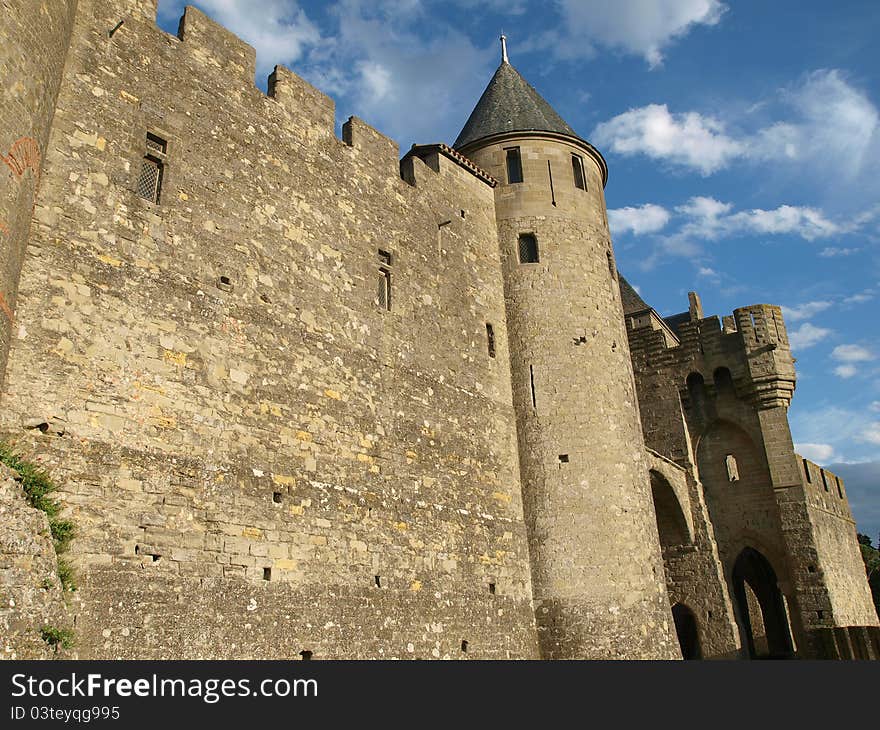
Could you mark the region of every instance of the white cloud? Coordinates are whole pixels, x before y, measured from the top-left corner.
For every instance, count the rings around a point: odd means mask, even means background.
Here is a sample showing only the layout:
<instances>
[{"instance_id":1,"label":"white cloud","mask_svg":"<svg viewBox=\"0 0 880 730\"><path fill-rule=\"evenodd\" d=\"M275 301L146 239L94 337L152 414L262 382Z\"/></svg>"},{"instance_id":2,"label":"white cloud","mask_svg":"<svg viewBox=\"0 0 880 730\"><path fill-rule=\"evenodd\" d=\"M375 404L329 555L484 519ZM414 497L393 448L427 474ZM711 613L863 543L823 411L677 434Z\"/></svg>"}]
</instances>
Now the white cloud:
<instances>
[{"instance_id":1,"label":"white cloud","mask_svg":"<svg viewBox=\"0 0 880 730\"><path fill-rule=\"evenodd\" d=\"M750 149L750 154L760 158L776 160L786 157L792 159L812 159L820 155L822 159L835 159L837 171L850 178L856 176L865 164L880 117L876 108L864 93L856 89L845 80L841 71L834 69L822 69L807 75L800 84L782 91L781 98L793 111L795 119L790 123L779 123L767 130L761 130Z\"/></svg>"},{"instance_id":2,"label":"white cloud","mask_svg":"<svg viewBox=\"0 0 880 730\"><path fill-rule=\"evenodd\" d=\"M327 41L295 0L261 0L258 12L251 3L238 0L199 0L198 6L215 21L234 33L256 49L258 72L266 76L276 64L291 65L302 58L310 48ZM164 0L160 5L160 11L164 17L181 16L185 3L181 0Z\"/></svg>"},{"instance_id":3,"label":"white cloud","mask_svg":"<svg viewBox=\"0 0 880 730\"><path fill-rule=\"evenodd\" d=\"M865 409L857 409L838 406L825 406L802 411L796 400L789 414L792 434L795 442L804 443L828 444L834 447L836 460L849 462L868 459L880 459L880 422L875 414Z\"/></svg>"},{"instance_id":4,"label":"white cloud","mask_svg":"<svg viewBox=\"0 0 880 730\"><path fill-rule=\"evenodd\" d=\"M782 235L795 235L807 240L834 235L840 230L840 226L827 218L821 211L812 208L784 205L772 210L756 209L731 213L733 205L707 197L698 196L690 199L686 204L676 207L675 211L685 217L686 221L679 232L683 236L714 240L721 238L747 234Z\"/></svg>"},{"instance_id":5,"label":"white cloud","mask_svg":"<svg viewBox=\"0 0 880 730\"><path fill-rule=\"evenodd\" d=\"M863 291L847 297L843 299L843 304L859 304L874 300L875 292L871 288Z\"/></svg>"},{"instance_id":6,"label":"white cloud","mask_svg":"<svg viewBox=\"0 0 880 730\"><path fill-rule=\"evenodd\" d=\"M326 4L321 11L300 0L266 0L257 4L246 0L202 0L197 4L212 18L255 47L257 54L258 74L263 80L275 64L285 64L336 100L338 118L343 119L354 113L399 142L404 149L412 142L451 141L464 122L466 114L482 90L498 57L498 45L494 38L483 47L474 46L466 34L434 12L423 0L341 0ZM185 0L160 0L160 12L167 22L181 14ZM464 6L467 0L456 0ZM430 33L423 32L430 24Z\"/></svg>"},{"instance_id":7,"label":"white cloud","mask_svg":"<svg viewBox=\"0 0 880 730\"><path fill-rule=\"evenodd\" d=\"M789 339L792 350L802 350L814 346L832 334L832 330L824 328L817 327L808 322L804 322L798 329L789 332Z\"/></svg>"},{"instance_id":8,"label":"white cloud","mask_svg":"<svg viewBox=\"0 0 880 730\"><path fill-rule=\"evenodd\" d=\"M783 306L782 308L785 319L791 322L800 321L811 317L833 306L833 302L822 300L817 301L813 301L794 307L789 307Z\"/></svg>"},{"instance_id":9,"label":"white cloud","mask_svg":"<svg viewBox=\"0 0 880 730\"><path fill-rule=\"evenodd\" d=\"M880 401L873 401L870 405L870 410L874 411L875 412L880 412Z\"/></svg>"},{"instance_id":10,"label":"white cloud","mask_svg":"<svg viewBox=\"0 0 880 730\"><path fill-rule=\"evenodd\" d=\"M835 235L840 231L840 227L835 223L827 219L822 212L812 208L783 205L773 210L755 209L738 213L730 217L727 221L728 226L734 230L739 229L766 234L795 234L807 240Z\"/></svg>"},{"instance_id":11,"label":"white cloud","mask_svg":"<svg viewBox=\"0 0 880 730\"><path fill-rule=\"evenodd\" d=\"M859 345L846 344L835 347L831 354L832 358L845 363L866 362L876 359L876 355L866 348Z\"/></svg>"},{"instance_id":12,"label":"white cloud","mask_svg":"<svg viewBox=\"0 0 880 730\"><path fill-rule=\"evenodd\" d=\"M834 370L835 374L840 377L846 379L853 377L858 373L858 369L853 365L847 364L837 366Z\"/></svg>"},{"instance_id":13,"label":"white cloud","mask_svg":"<svg viewBox=\"0 0 880 730\"><path fill-rule=\"evenodd\" d=\"M358 70L362 86L366 95L377 101L385 99L390 96L393 98L393 88L391 74L389 70L381 64L370 61L365 61L358 64Z\"/></svg>"},{"instance_id":14,"label":"white cloud","mask_svg":"<svg viewBox=\"0 0 880 730\"><path fill-rule=\"evenodd\" d=\"M794 448L797 453L806 458L817 463L822 464L830 462L835 456L835 450L832 445L823 443L795 443Z\"/></svg>"},{"instance_id":15,"label":"white cloud","mask_svg":"<svg viewBox=\"0 0 880 730\"><path fill-rule=\"evenodd\" d=\"M848 256L858 252L861 249L855 248L826 247L820 251L819 256L829 258L833 257Z\"/></svg>"},{"instance_id":16,"label":"white cloud","mask_svg":"<svg viewBox=\"0 0 880 730\"><path fill-rule=\"evenodd\" d=\"M728 165L729 161L743 154L742 145L726 135L723 124L717 120L694 112L672 115L666 105L653 104L639 109L632 109L598 125L591 135L594 142L626 157L640 153L656 159L670 162L698 170L704 175L708 175Z\"/></svg>"},{"instance_id":17,"label":"white cloud","mask_svg":"<svg viewBox=\"0 0 880 730\"><path fill-rule=\"evenodd\" d=\"M720 281L720 275L715 270L710 267L703 266L698 268L697 275L700 277L706 278L711 280Z\"/></svg>"},{"instance_id":18,"label":"white cloud","mask_svg":"<svg viewBox=\"0 0 880 730\"><path fill-rule=\"evenodd\" d=\"M874 422L867 425L858 438L862 441L880 446L880 422Z\"/></svg>"},{"instance_id":19,"label":"white cloud","mask_svg":"<svg viewBox=\"0 0 880 730\"><path fill-rule=\"evenodd\" d=\"M607 211L609 225L615 235L621 235L630 232L636 235L654 233L665 227L670 218L670 213L663 207L653 204L647 204L637 207L626 207Z\"/></svg>"},{"instance_id":20,"label":"white cloud","mask_svg":"<svg viewBox=\"0 0 880 730\"><path fill-rule=\"evenodd\" d=\"M652 68L662 63L664 49L698 25L716 26L726 9L725 5L717 0L614 0L558 0L567 33L559 39L562 47L559 51L562 55L578 57L591 53L588 41L644 57Z\"/></svg>"},{"instance_id":21,"label":"white cloud","mask_svg":"<svg viewBox=\"0 0 880 730\"><path fill-rule=\"evenodd\" d=\"M465 121L467 112L479 96L498 58L498 46L494 38L483 48L476 47L466 34L439 17L427 17L429 10L416 0L384 0L378 3L360 0L339 0L329 13L339 22L332 44L310 55L303 74L321 88L335 93L340 118L355 113L407 148L412 141L422 143L441 141L451 142ZM428 19L431 27L429 35L422 32Z\"/></svg>"},{"instance_id":22,"label":"white cloud","mask_svg":"<svg viewBox=\"0 0 880 730\"><path fill-rule=\"evenodd\" d=\"M755 104L744 114L733 115L738 126L751 130L735 135L727 131L728 124L716 117L695 111L671 113L665 104L652 104L627 111L597 126L591 137L596 143L624 156L640 154L708 175L739 161L825 164L828 159L835 159L835 171L849 182L873 170L880 161L880 113L865 93L851 85L838 69L814 71L791 87L779 91L773 105ZM755 110L769 106L788 117L783 121L768 121L765 127ZM858 227L867 221L856 219L852 227Z\"/></svg>"},{"instance_id":23,"label":"white cloud","mask_svg":"<svg viewBox=\"0 0 880 730\"><path fill-rule=\"evenodd\" d=\"M844 227L826 217L822 211L813 208L784 205L772 210L756 209L735 212L733 204L705 196L695 196L672 210L672 216L667 209L649 204L636 208L622 208L627 214L620 219L621 230L626 231L643 218L641 211L653 209L658 213L663 212L664 228L669 220L679 224L672 232L655 238L653 252L639 262L642 269L651 269L663 255L682 257L693 257L702 255L702 242L753 235L792 235L809 241L838 234ZM832 304L809 303L810 310L801 313L798 308L791 308L794 312L793 320L804 319ZM647 226L640 233L651 233Z\"/></svg>"}]
</instances>

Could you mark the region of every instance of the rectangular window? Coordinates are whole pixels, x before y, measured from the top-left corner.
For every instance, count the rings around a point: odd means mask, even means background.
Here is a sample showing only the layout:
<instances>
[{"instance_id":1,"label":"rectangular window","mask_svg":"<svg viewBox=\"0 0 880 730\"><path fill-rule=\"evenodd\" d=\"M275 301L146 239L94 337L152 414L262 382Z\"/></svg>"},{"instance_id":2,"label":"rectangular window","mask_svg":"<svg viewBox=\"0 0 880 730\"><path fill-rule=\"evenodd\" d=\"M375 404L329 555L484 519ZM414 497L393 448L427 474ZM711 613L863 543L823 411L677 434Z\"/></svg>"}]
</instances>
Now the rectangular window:
<instances>
[{"instance_id":1,"label":"rectangular window","mask_svg":"<svg viewBox=\"0 0 880 730\"><path fill-rule=\"evenodd\" d=\"M518 244L519 258L520 263L539 263L538 245L534 234L526 233L519 236Z\"/></svg>"},{"instance_id":2,"label":"rectangular window","mask_svg":"<svg viewBox=\"0 0 880 730\"><path fill-rule=\"evenodd\" d=\"M494 329L491 323L486 323L487 342L488 348L488 353L490 358L496 358L496 353L495 340Z\"/></svg>"},{"instance_id":3,"label":"rectangular window","mask_svg":"<svg viewBox=\"0 0 880 730\"><path fill-rule=\"evenodd\" d=\"M391 254L382 250L378 250L378 257L379 261L378 280L377 303L380 308L387 311L391 311L391 263L392 259Z\"/></svg>"},{"instance_id":4,"label":"rectangular window","mask_svg":"<svg viewBox=\"0 0 880 730\"><path fill-rule=\"evenodd\" d=\"M519 147L506 149L506 158L508 182L510 184L519 183L523 182L523 177L520 152Z\"/></svg>"},{"instance_id":5,"label":"rectangular window","mask_svg":"<svg viewBox=\"0 0 880 730\"><path fill-rule=\"evenodd\" d=\"M145 144L145 154L142 160L140 171L137 182L137 194L142 198L156 204L160 203L162 184L164 173L165 157L167 150L167 141L153 134L147 133Z\"/></svg>"},{"instance_id":6,"label":"rectangular window","mask_svg":"<svg viewBox=\"0 0 880 730\"><path fill-rule=\"evenodd\" d=\"M164 155L167 150L167 142L155 135L147 132L146 139L146 144L147 150Z\"/></svg>"},{"instance_id":7,"label":"rectangular window","mask_svg":"<svg viewBox=\"0 0 880 730\"><path fill-rule=\"evenodd\" d=\"M572 163L574 182L576 188L586 190L586 185L582 159L579 155L572 154Z\"/></svg>"}]
</instances>

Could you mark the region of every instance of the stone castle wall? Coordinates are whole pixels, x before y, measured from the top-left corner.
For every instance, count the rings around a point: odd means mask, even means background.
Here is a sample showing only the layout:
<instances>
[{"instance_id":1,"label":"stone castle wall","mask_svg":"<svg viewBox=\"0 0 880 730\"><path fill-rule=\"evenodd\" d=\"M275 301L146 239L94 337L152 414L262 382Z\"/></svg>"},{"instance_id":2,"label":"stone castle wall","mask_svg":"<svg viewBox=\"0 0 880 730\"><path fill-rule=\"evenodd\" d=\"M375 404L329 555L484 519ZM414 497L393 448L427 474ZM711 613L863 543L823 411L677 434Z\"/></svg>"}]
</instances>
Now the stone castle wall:
<instances>
[{"instance_id":1,"label":"stone castle wall","mask_svg":"<svg viewBox=\"0 0 880 730\"><path fill-rule=\"evenodd\" d=\"M812 655L854 655L876 624L842 483L794 454L786 416L795 374L779 307L737 309L732 318L693 318L674 334L650 309L624 320L603 196L604 162L592 148L551 133L520 139L525 183L504 186L504 139L471 151L487 174L444 145L427 146L399 161L398 145L355 117L336 139L334 102L282 66L270 76L267 95L254 87L255 50L191 7L174 37L155 27L156 0L7 1L0 21L3 104L0 115L0 380L0 437L49 469L77 533L69 554L78 590L62 598L44 517L27 507L12 476L0 472L0 591L18 607L0 613L6 656L55 656L38 634L43 623L76 627L76 655L88 658L395 658L677 657L670 603L693 616L705 658L743 654L732 598L732 563L744 546L758 548L776 570L796 642ZM518 236L536 234L541 261L523 266L517 258ZM144 166L162 170L157 201L144 198ZM587 190L575 189L571 153L583 154ZM761 598L749 591L747 611L761 633Z\"/></svg>"},{"instance_id":2,"label":"stone castle wall","mask_svg":"<svg viewBox=\"0 0 880 730\"><path fill-rule=\"evenodd\" d=\"M838 626L869 626L878 624L875 606L862 600L865 573L856 535L856 525L851 513L845 492L843 480L835 474L799 456L802 465L803 487L807 511L814 538L817 561L817 571L828 590L834 624Z\"/></svg>"},{"instance_id":3,"label":"stone castle wall","mask_svg":"<svg viewBox=\"0 0 880 730\"><path fill-rule=\"evenodd\" d=\"M193 8L187 10L178 39L118 3L82 1L57 110L21 286L19 324L3 397L2 430L25 454L39 454L63 488L60 497L79 529L70 554L78 575L76 614L80 657L294 657L308 650L316 657L536 657L538 653L521 501L493 192L487 182L443 157L435 170L416 162L415 187L400 179L397 146L359 120L349 120L342 142L333 135L334 104L283 67L275 72L268 97L254 87L254 51ZM135 193L148 132L168 142L159 205ZM36 418L65 422L63 437L22 428ZM391 310L377 301L383 266L391 271ZM487 322L494 326L495 357L487 349Z\"/></svg>"},{"instance_id":4,"label":"stone castle wall","mask_svg":"<svg viewBox=\"0 0 880 730\"><path fill-rule=\"evenodd\" d=\"M11 338L13 334L18 283L29 231L33 206L71 34L77 0L58 0L47 3L38 3L31 0L4 0L2 11L3 42L0 46L0 176L0 388L3 381Z\"/></svg>"},{"instance_id":5,"label":"stone castle wall","mask_svg":"<svg viewBox=\"0 0 880 730\"><path fill-rule=\"evenodd\" d=\"M815 631L834 626L876 626L843 485L837 492L837 478L826 471L830 490L824 492L818 467L811 467L813 484L807 482L800 457L794 453L787 417L787 407L794 389L794 370L784 324L779 307L758 305L739 309L722 323L715 317L693 319L678 326L680 342L670 343L669 334L645 312L627 318L647 445L689 470L694 479L696 504L703 502L729 595L732 591L734 563L745 548L755 548L770 562L787 603L786 610L796 646L805 655L816 654ZM696 582L712 586L708 573ZM827 574L820 563L829 565Z\"/></svg>"},{"instance_id":6,"label":"stone castle wall","mask_svg":"<svg viewBox=\"0 0 880 730\"><path fill-rule=\"evenodd\" d=\"M53 647L42 636L43 629L71 630L72 622L69 609L58 573L58 562L46 515L28 505L19 483L20 476L0 463L0 659L42 659L71 656L61 646Z\"/></svg>"}]
</instances>

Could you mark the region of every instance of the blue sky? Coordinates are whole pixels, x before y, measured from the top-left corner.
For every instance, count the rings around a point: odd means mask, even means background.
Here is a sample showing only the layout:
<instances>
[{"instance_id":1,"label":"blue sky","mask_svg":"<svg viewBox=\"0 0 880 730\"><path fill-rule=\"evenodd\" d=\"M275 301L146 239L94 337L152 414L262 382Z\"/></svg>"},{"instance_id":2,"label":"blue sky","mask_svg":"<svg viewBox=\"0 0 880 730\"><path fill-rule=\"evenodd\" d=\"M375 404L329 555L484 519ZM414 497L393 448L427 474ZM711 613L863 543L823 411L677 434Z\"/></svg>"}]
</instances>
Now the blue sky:
<instances>
[{"instance_id":1,"label":"blue sky","mask_svg":"<svg viewBox=\"0 0 880 730\"><path fill-rule=\"evenodd\" d=\"M794 438L802 454L837 471L844 479L859 527L876 541L880 526L880 347L876 314L880 293L880 101L880 4L875 0L797 1L717 0L345 0L324 3L290 0L205 0L193 3L257 48L259 85L277 63L288 66L336 99L338 124L354 113L397 140L403 152L413 143L453 142L499 62L499 33L505 31L512 63L576 130L602 150L611 168L606 195L620 269L662 315L687 309L687 291L699 291L707 314L728 314L737 306L768 302L783 305L800 376L790 415ZM160 0L159 25L174 33L184 2Z\"/></svg>"}]
</instances>

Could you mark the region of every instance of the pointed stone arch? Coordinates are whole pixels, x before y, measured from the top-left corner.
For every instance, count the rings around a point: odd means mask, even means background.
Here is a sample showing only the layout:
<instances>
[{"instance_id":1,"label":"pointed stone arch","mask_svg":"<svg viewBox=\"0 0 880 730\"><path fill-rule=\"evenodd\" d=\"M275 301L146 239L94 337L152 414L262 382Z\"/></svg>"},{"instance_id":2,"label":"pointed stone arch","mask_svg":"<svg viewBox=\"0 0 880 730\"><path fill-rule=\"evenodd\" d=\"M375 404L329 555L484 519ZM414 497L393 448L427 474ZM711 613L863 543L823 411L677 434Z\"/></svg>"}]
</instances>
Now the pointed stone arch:
<instances>
[{"instance_id":1,"label":"pointed stone arch","mask_svg":"<svg viewBox=\"0 0 880 730\"><path fill-rule=\"evenodd\" d=\"M683 660L697 660L703 658L700 640L698 623L694 612L684 603L679 602L672 606L672 613L677 636L682 654Z\"/></svg>"},{"instance_id":2,"label":"pointed stone arch","mask_svg":"<svg viewBox=\"0 0 880 730\"><path fill-rule=\"evenodd\" d=\"M651 488L661 545L664 549L677 545L693 544L694 539L694 528L690 497L688 490L686 471L679 466L651 449L647 450Z\"/></svg>"},{"instance_id":3,"label":"pointed stone arch","mask_svg":"<svg viewBox=\"0 0 880 730\"><path fill-rule=\"evenodd\" d=\"M752 547L744 547L732 565L731 576L735 615L740 632L743 648L751 658L787 658L793 655L792 637L783 595L778 585L777 574L770 562L762 553Z\"/></svg>"}]
</instances>

